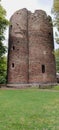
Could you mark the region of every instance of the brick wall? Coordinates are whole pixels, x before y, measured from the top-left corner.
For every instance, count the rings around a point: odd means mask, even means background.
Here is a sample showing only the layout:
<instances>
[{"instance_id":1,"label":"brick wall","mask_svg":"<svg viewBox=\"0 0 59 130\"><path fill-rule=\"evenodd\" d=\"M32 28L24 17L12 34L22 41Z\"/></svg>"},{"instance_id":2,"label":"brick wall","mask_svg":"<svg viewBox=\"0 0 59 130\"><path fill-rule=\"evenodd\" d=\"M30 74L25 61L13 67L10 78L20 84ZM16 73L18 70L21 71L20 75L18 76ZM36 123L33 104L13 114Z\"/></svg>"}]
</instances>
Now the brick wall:
<instances>
[{"instance_id":1,"label":"brick wall","mask_svg":"<svg viewBox=\"0 0 59 130\"><path fill-rule=\"evenodd\" d=\"M18 11L11 17L11 22L9 34L9 43L8 60L8 83L41 83L52 82L56 82L56 75L55 60L53 52L54 47L53 38L53 30L51 22L51 20L50 16L47 16L45 12L41 10L37 10L33 13L32 13L26 9L22 9Z\"/></svg>"},{"instance_id":2,"label":"brick wall","mask_svg":"<svg viewBox=\"0 0 59 130\"><path fill-rule=\"evenodd\" d=\"M27 32L28 34L27 29L27 10L25 9L18 11L12 16L10 21L11 21L10 29L9 34L9 49L8 64L8 83L27 83L28 81L28 49L27 36ZM13 65L14 63L14 67Z\"/></svg>"}]
</instances>

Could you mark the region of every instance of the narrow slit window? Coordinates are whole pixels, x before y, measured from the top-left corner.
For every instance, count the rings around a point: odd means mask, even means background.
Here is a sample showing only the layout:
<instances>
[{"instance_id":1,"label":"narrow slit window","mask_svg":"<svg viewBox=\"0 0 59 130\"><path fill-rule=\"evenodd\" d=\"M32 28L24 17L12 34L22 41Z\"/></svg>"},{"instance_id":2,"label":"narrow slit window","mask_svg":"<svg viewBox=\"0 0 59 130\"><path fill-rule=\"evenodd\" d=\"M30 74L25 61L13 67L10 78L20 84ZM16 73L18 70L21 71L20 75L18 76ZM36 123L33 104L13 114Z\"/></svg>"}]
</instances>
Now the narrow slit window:
<instances>
[{"instance_id":1,"label":"narrow slit window","mask_svg":"<svg viewBox=\"0 0 59 130\"><path fill-rule=\"evenodd\" d=\"M14 63L12 63L12 68L14 68Z\"/></svg>"},{"instance_id":2,"label":"narrow slit window","mask_svg":"<svg viewBox=\"0 0 59 130\"><path fill-rule=\"evenodd\" d=\"M51 32L49 32L50 37L51 36Z\"/></svg>"},{"instance_id":3,"label":"narrow slit window","mask_svg":"<svg viewBox=\"0 0 59 130\"><path fill-rule=\"evenodd\" d=\"M9 26L12 28L12 25Z\"/></svg>"},{"instance_id":4,"label":"narrow slit window","mask_svg":"<svg viewBox=\"0 0 59 130\"><path fill-rule=\"evenodd\" d=\"M42 65L42 73L45 73L45 65Z\"/></svg>"},{"instance_id":5,"label":"narrow slit window","mask_svg":"<svg viewBox=\"0 0 59 130\"><path fill-rule=\"evenodd\" d=\"M13 50L15 50L15 46L13 46Z\"/></svg>"}]
</instances>

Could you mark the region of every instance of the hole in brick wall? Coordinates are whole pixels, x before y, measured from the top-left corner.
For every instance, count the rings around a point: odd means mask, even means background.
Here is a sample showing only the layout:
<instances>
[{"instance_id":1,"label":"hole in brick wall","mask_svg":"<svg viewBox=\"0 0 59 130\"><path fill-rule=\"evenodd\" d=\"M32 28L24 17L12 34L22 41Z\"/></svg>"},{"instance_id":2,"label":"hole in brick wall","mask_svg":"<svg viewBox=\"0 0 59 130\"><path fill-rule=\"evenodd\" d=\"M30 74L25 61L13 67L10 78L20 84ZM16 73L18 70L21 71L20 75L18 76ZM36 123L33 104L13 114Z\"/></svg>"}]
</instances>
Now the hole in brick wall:
<instances>
[{"instance_id":1,"label":"hole in brick wall","mask_svg":"<svg viewBox=\"0 0 59 130\"><path fill-rule=\"evenodd\" d=\"M9 26L12 28L12 25Z\"/></svg>"},{"instance_id":2,"label":"hole in brick wall","mask_svg":"<svg viewBox=\"0 0 59 130\"><path fill-rule=\"evenodd\" d=\"M17 16L18 14L22 15L21 14L20 12L17 12Z\"/></svg>"},{"instance_id":3,"label":"hole in brick wall","mask_svg":"<svg viewBox=\"0 0 59 130\"><path fill-rule=\"evenodd\" d=\"M49 35L51 35L51 32L49 32Z\"/></svg>"},{"instance_id":4,"label":"hole in brick wall","mask_svg":"<svg viewBox=\"0 0 59 130\"><path fill-rule=\"evenodd\" d=\"M12 63L12 68L14 68L14 63Z\"/></svg>"},{"instance_id":5,"label":"hole in brick wall","mask_svg":"<svg viewBox=\"0 0 59 130\"><path fill-rule=\"evenodd\" d=\"M20 24L16 23L17 26Z\"/></svg>"},{"instance_id":6,"label":"hole in brick wall","mask_svg":"<svg viewBox=\"0 0 59 130\"><path fill-rule=\"evenodd\" d=\"M42 73L45 73L45 65L42 65Z\"/></svg>"},{"instance_id":7,"label":"hole in brick wall","mask_svg":"<svg viewBox=\"0 0 59 130\"><path fill-rule=\"evenodd\" d=\"M16 50L19 51L19 48Z\"/></svg>"},{"instance_id":8,"label":"hole in brick wall","mask_svg":"<svg viewBox=\"0 0 59 130\"><path fill-rule=\"evenodd\" d=\"M15 50L15 46L13 46L13 50Z\"/></svg>"},{"instance_id":9,"label":"hole in brick wall","mask_svg":"<svg viewBox=\"0 0 59 130\"><path fill-rule=\"evenodd\" d=\"M19 43L19 41L16 42Z\"/></svg>"}]
</instances>

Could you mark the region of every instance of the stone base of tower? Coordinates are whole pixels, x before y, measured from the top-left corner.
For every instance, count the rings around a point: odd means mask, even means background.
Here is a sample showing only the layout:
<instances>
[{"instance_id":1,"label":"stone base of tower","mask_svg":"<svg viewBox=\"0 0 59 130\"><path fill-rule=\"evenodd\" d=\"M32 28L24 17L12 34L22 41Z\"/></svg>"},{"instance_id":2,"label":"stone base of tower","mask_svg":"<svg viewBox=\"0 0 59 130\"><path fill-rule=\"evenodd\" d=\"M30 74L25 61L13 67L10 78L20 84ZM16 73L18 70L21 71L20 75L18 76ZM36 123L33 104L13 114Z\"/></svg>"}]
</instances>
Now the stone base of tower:
<instances>
[{"instance_id":1,"label":"stone base of tower","mask_svg":"<svg viewBox=\"0 0 59 130\"><path fill-rule=\"evenodd\" d=\"M35 83L23 84L7 84L7 87L12 88L24 89L27 88L43 88L41 89L48 88L46 89L51 88L56 85L57 85L56 81L55 83Z\"/></svg>"}]
</instances>

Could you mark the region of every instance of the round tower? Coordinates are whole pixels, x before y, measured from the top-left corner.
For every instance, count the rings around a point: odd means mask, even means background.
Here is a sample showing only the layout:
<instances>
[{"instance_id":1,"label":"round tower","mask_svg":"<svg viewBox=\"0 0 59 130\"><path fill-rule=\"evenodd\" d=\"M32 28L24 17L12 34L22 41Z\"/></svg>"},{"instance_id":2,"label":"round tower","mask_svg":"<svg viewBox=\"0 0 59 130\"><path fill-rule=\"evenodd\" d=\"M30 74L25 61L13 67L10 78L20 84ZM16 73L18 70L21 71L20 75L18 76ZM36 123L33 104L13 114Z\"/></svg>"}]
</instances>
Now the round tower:
<instances>
[{"instance_id":1,"label":"round tower","mask_svg":"<svg viewBox=\"0 0 59 130\"><path fill-rule=\"evenodd\" d=\"M30 84L37 83L35 84L48 83L55 83L56 81L56 68L55 64L54 49L53 33L53 29L51 17L49 16L47 16L46 12L41 10L37 10L33 13L32 13L26 9L22 9L18 11L11 17L10 24L9 35L8 60L8 84L15 84L13 85L22 84Z\"/></svg>"}]
</instances>

